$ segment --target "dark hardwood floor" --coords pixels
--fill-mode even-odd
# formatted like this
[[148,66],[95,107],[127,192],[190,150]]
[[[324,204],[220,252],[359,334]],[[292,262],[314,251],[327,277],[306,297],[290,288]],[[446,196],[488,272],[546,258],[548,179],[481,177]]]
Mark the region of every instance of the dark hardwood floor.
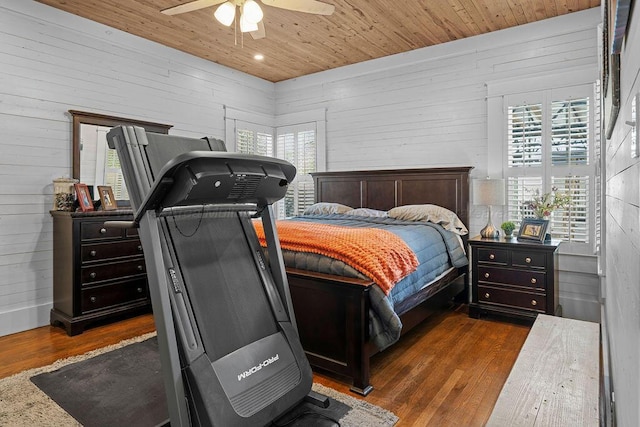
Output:
[[[372,358],[371,380],[374,390],[365,400],[394,412],[401,419],[397,426],[482,426],[487,420],[528,332],[530,327],[494,319],[472,319],[467,316],[466,306],[460,306],[456,310],[434,315],[403,337],[395,345]],[[70,337],[60,328],[47,326],[0,338],[0,379],[26,369],[48,365],[58,359],[76,355],[146,333],[154,330],[153,316],[148,314],[88,329],[81,335]],[[316,382],[359,398],[348,390],[349,385],[345,380],[317,372],[314,378]]]

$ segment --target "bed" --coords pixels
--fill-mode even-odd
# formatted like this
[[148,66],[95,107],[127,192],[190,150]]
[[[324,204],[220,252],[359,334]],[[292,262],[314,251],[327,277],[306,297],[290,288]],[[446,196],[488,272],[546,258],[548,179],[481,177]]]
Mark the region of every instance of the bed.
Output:
[[[373,390],[370,380],[370,357],[380,350],[379,343],[374,343],[370,332],[372,328],[370,314],[372,305],[377,304],[379,295],[375,283],[370,279],[323,273],[293,267],[285,255],[285,264],[300,338],[310,363],[316,368],[350,378],[352,382],[351,391],[365,396]],[[469,178],[470,167],[334,172],[313,173],[315,188],[315,202],[340,203],[351,207],[388,211],[395,207],[408,205],[429,204],[441,206],[455,213],[464,224],[468,224]],[[401,322],[401,335],[413,328],[436,310],[449,306],[454,298],[458,297],[465,301],[468,284],[466,264],[459,267],[453,267],[441,274],[428,286],[405,298],[392,308]],[[466,237],[462,237],[462,247],[466,248]]]

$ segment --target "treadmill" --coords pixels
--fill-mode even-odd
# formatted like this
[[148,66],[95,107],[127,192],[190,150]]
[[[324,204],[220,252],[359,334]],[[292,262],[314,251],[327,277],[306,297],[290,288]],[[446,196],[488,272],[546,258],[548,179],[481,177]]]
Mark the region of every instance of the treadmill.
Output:
[[[275,158],[226,152],[223,141],[208,138],[196,139],[146,132],[142,127],[120,126],[112,129],[107,136],[108,146],[117,150],[134,213],[133,222],[107,222],[107,227],[138,227],[144,250],[171,426],[255,426],[268,425],[304,401],[311,401],[322,407],[328,406],[328,399],[311,391],[312,372],[300,343],[274,218],[273,204],[284,196],[296,173],[295,167],[288,162]],[[268,260],[259,244],[252,222],[257,219],[263,222],[267,243]]]

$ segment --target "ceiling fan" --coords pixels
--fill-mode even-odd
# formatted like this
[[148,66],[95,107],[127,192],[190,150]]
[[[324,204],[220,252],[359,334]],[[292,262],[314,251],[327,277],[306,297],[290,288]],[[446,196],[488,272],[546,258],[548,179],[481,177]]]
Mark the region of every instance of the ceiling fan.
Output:
[[[265,37],[265,33],[264,26],[262,21],[263,13],[258,3],[254,0],[195,0],[169,8],[161,10],[161,13],[168,15],[175,15],[189,12],[220,4],[214,14],[215,18],[225,26],[229,26],[236,21],[236,8],[240,8],[240,17],[239,22],[241,32],[249,32],[254,39],[259,39]],[[334,5],[329,4],[314,0],[261,0],[263,4],[279,8],[306,13],[324,15],[331,15],[335,9]]]

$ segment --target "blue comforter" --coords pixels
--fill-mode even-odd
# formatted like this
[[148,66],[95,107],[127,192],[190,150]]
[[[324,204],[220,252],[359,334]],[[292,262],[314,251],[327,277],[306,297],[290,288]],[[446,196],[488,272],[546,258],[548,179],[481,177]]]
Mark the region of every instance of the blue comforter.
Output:
[[[415,253],[419,262],[418,268],[395,285],[388,296],[379,287],[375,286],[370,290],[371,309],[369,314],[371,327],[370,334],[372,340],[381,351],[398,340],[402,326],[399,316],[394,312],[394,306],[425,287],[441,275],[452,268],[462,267],[468,264],[464,249],[461,244],[459,236],[446,230],[439,225],[427,222],[404,221],[390,218],[370,217],[336,214],[327,215],[308,215],[291,218],[295,221],[309,221],[340,226],[378,228],[386,230],[399,236]],[[365,278],[361,273],[340,261],[328,258],[317,254],[283,251],[285,264],[287,267],[351,277]]]

